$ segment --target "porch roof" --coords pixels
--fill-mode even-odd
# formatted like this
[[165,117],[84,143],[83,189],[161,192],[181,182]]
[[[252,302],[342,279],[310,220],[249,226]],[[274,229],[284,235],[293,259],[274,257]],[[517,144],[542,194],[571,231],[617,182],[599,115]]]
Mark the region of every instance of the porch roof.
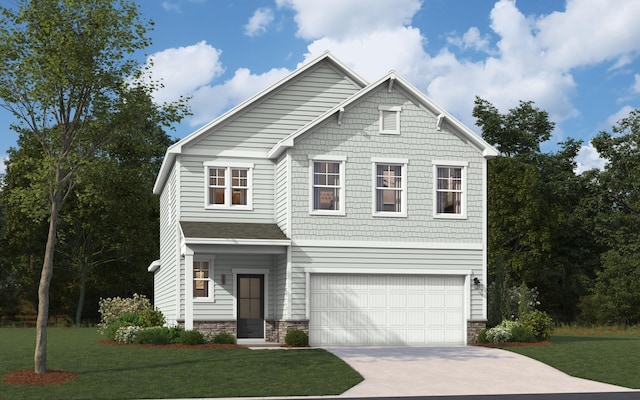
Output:
[[219,239],[242,240],[265,240],[269,241],[280,240],[289,240],[277,224],[255,223],[235,223],[213,222],[203,222],[181,221],[180,223],[183,235],[187,239]]

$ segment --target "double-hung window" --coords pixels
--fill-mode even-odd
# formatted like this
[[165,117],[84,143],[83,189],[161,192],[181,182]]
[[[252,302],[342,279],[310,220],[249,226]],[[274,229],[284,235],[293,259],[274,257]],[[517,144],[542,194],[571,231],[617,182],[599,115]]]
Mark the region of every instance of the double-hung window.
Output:
[[193,293],[194,299],[209,300],[213,300],[213,284],[212,263],[210,260],[204,261],[193,260]]
[[434,205],[434,217],[439,218],[466,218],[466,179],[468,162],[444,161],[434,161],[434,196],[435,200]]
[[318,156],[309,158],[310,172],[310,214],[322,214],[345,215],[344,189],[344,174],[346,157],[338,156]]
[[205,164],[205,208],[219,208],[252,209],[252,178],[253,164],[223,163],[211,163],[207,162]]
[[373,216],[390,216],[405,217],[407,214],[407,204],[406,175],[408,160],[377,159],[372,159],[373,169]]

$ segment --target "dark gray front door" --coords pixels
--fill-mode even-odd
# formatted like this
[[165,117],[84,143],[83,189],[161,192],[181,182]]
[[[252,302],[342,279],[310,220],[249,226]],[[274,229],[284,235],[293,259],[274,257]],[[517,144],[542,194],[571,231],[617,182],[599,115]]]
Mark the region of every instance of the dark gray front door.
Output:
[[238,338],[264,338],[264,275],[237,275],[237,307],[238,323],[237,321]]

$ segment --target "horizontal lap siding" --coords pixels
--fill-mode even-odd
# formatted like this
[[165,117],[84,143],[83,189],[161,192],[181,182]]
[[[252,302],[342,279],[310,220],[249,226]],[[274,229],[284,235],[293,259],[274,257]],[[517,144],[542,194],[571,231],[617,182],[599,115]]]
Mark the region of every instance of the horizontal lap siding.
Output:
[[[194,302],[194,320],[228,320],[233,319],[234,302],[233,298],[234,282],[232,269],[236,268],[256,268],[269,270],[269,281],[265,281],[265,288],[267,289],[269,309],[269,317],[274,314],[275,288],[275,280],[274,259],[273,255],[255,255],[217,254],[213,262],[214,264],[214,279],[215,283],[214,292],[214,302]],[[225,285],[221,284],[222,279],[221,274],[227,275]]]
[[216,160],[213,158],[209,159],[201,156],[182,156],[181,158],[182,173],[181,186],[181,198],[182,202],[181,219],[187,221],[243,222],[248,223],[255,222],[272,223],[274,219],[274,165],[271,160],[249,159],[233,159],[234,162],[254,163],[252,193],[253,203],[253,210],[205,209],[205,177],[204,162]]
[[[475,276],[482,276],[482,250],[416,249],[403,249],[376,247],[369,248],[305,247],[294,246],[292,250],[293,273],[292,286],[292,308],[295,318],[304,318],[306,310],[306,279],[305,268],[323,268],[327,274],[333,270],[337,273],[344,272],[347,268],[351,274],[353,269],[361,269],[363,274],[385,270],[385,274],[394,269],[411,270],[418,272],[440,271],[449,269],[470,270]],[[482,319],[482,292],[472,288],[471,293],[471,318]]]
[[268,151],[280,140],[299,129],[315,118],[355,93],[358,89],[354,84],[336,71],[327,63],[321,63],[315,67],[278,90],[250,107],[232,120],[227,122],[222,126],[215,128],[215,133],[204,137],[196,143],[200,150],[209,151],[214,154],[221,150]]
[[[292,213],[292,237],[297,239],[364,240],[379,240],[413,242],[439,242],[478,243],[482,242],[483,212],[483,188],[484,160],[480,151],[464,142],[457,135],[435,128],[436,116],[417,105],[397,89],[388,94],[385,86],[345,110],[340,126],[333,118],[296,141],[295,146],[290,152],[292,159],[291,195]],[[309,156],[328,155],[345,156],[345,216],[309,215]],[[407,218],[372,217],[372,157],[385,158],[407,159]],[[467,174],[467,220],[433,219],[433,164],[435,160],[468,162]],[[379,105],[402,106],[400,135],[383,135],[378,132]]]
[[171,173],[164,191],[160,197],[160,260],[161,266],[154,274],[154,305],[162,311],[168,321],[175,321],[178,317],[176,313],[176,281],[178,245],[177,203],[176,196],[177,191],[176,184],[176,168],[174,168]]

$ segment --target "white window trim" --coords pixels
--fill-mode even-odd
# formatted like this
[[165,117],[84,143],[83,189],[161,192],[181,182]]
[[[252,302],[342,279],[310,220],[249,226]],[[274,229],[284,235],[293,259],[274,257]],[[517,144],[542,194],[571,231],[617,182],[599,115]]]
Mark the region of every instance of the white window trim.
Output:
[[[408,195],[407,190],[408,167],[409,159],[387,158],[379,158],[375,157],[371,158],[372,170],[372,217],[407,217],[407,199]],[[394,165],[401,165],[401,212],[393,212],[377,211],[377,164]]]
[[[327,155],[320,155],[318,156],[309,156],[309,213],[312,215],[321,215],[342,216],[346,215],[345,206],[346,206],[345,189],[345,171],[347,156]],[[340,162],[340,174],[339,181],[340,179],[339,197],[340,201],[338,210],[318,210],[314,209],[314,162]]]
[[[211,256],[206,258],[198,257],[194,257],[194,262],[208,262],[209,266],[209,277],[205,281],[209,286],[209,296],[205,297],[195,297],[195,291],[194,293],[193,302],[196,303],[215,302],[215,298],[214,294],[215,290],[214,273],[214,262],[215,256]],[[192,280],[195,281],[195,276],[193,276]],[[193,265],[191,267],[193,270]],[[190,283],[193,285],[193,282]]]
[[[254,163],[227,162],[220,160],[215,162],[211,161],[203,162],[204,170],[204,209],[241,210],[253,210],[253,175]],[[225,169],[225,204],[209,204],[209,168],[216,168]],[[247,196],[247,205],[232,205],[232,174],[231,170],[236,168],[243,169],[247,169],[247,187],[248,191]]]
[[[391,134],[400,135],[400,118],[401,106],[378,106],[379,114],[379,133],[384,134]],[[383,124],[383,115],[385,111],[388,112],[396,112],[396,124],[395,129],[383,129],[384,125]]]
[[[433,170],[433,218],[438,219],[467,219],[467,203],[468,163],[467,161],[443,160],[432,160]],[[437,202],[437,190],[438,168],[441,167],[445,167],[462,168],[462,182],[461,213],[459,214],[443,213],[438,213]]]

